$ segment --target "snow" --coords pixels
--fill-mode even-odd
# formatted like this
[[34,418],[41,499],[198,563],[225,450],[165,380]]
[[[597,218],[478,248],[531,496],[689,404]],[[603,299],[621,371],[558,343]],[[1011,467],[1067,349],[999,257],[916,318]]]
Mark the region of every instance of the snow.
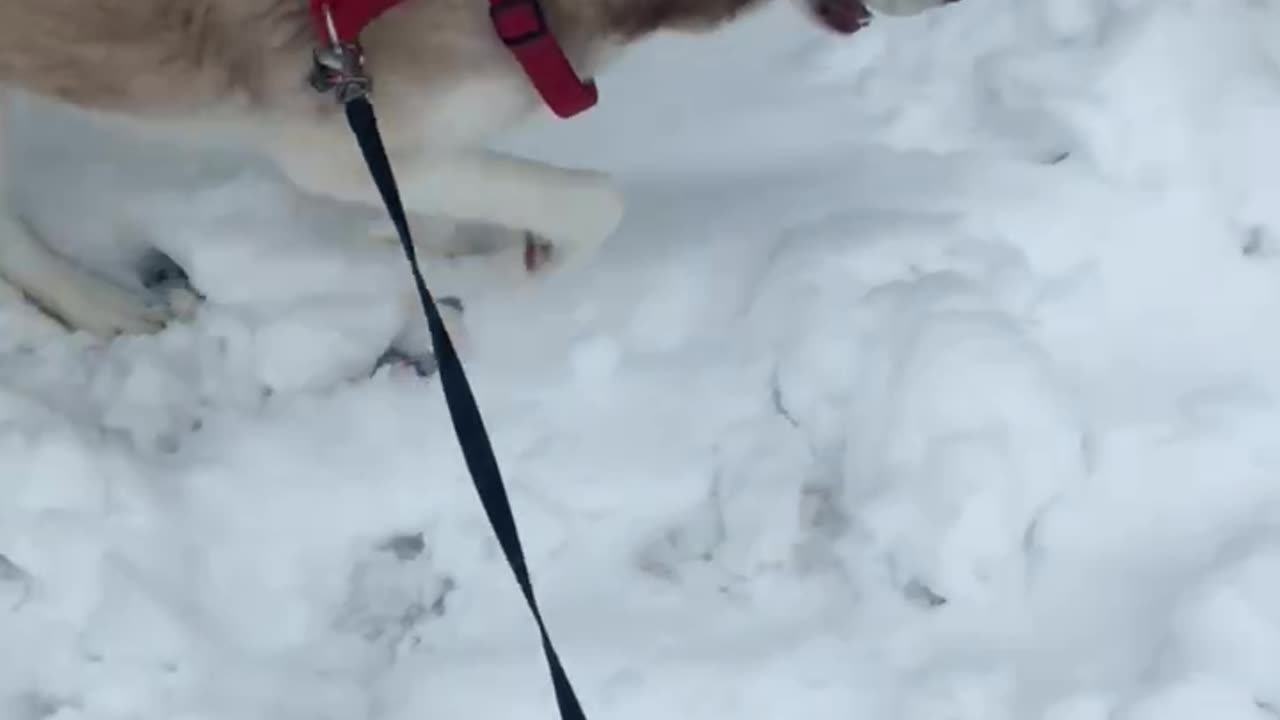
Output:
[[[546,618],[591,718],[874,718],[910,720],[1264,720],[1280,715],[1280,450],[1280,345],[1268,321],[1280,312],[1280,7],[1246,0],[967,0],[918,18],[884,18],[852,39],[822,35],[785,3],[712,38],[665,38],[638,48],[602,81],[602,106],[581,120],[543,123],[504,142],[529,154],[617,171],[631,203],[624,226],[588,267],[556,278],[523,280],[514,254],[434,263],[427,273],[438,292],[465,300],[465,358],[507,478]],[[298,196],[258,162],[133,143],[67,115],[34,106],[25,118],[23,207],[46,233],[117,276],[148,242],[173,255],[210,299],[190,323],[108,344],[55,332],[11,300],[0,311],[0,717],[4,720],[284,720],[555,717],[536,634],[465,475],[437,386],[401,368],[370,369],[407,320],[389,288],[406,282],[397,248],[361,239],[381,219]]]

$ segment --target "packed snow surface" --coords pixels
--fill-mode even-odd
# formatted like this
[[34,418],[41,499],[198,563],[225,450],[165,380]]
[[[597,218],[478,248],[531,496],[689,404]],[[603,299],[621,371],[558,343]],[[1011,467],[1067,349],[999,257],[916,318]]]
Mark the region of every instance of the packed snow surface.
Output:
[[[511,253],[432,263],[431,281],[464,299],[466,360],[501,459],[548,622],[591,719],[1264,720],[1280,717],[1280,68],[1280,6],[1266,0],[965,0],[922,17],[882,19],[852,39],[823,34],[785,2],[710,38],[666,37],[638,48],[602,80],[602,106],[580,120],[543,123],[503,142],[557,162],[615,170],[630,199],[625,225],[588,266],[553,278],[523,279]],[[435,381],[392,366],[369,372],[406,319],[390,287],[406,273],[395,246],[363,239],[377,220],[298,195],[261,164],[133,145],[77,117],[32,107],[22,126],[22,207],[44,231],[105,269],[148,242],[177,258],[209,300],[193,319],[154,336],[103,343],[53,332],[14,302],[0,313],[0,714],[3,720],[376,720],[554,718],[536,633],[471,489]]]

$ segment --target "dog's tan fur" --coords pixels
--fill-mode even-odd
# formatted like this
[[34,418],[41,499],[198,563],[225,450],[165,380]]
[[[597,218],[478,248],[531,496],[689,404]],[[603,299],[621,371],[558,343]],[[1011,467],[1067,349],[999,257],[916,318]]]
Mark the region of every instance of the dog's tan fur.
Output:
[[[203,142],[212,136],[260,146],[303,189],[340,199],[376,204],[377,200],[336,105],[304,84],[314,42],[307,0],[1,0],[0,5],[0,133],[6,92],[24,91],[150,128],[189,129]],[[565,260],[588,253],[613,231],[622,213],[622,201],[608,178],[595,172],[558,168],[482,149],[490,136],[540,109],[540,101],[513,59],[492,33],[486,0],[406,0],[369,27],[362,37],[376,90],[380,122],[410,209],[422,214],[493,223],[547,237]],[[165,320],[165,311],[146,305],[130,293],[91,276],[49,250],[0,203],[0,274],[73,326],[102,334],[152,330]],[[543,0],[548,20],[581,74],[592,74],[614,50],[660,29],[710,30],[764,0]],[[941,0],[881,0],[933,5]]]

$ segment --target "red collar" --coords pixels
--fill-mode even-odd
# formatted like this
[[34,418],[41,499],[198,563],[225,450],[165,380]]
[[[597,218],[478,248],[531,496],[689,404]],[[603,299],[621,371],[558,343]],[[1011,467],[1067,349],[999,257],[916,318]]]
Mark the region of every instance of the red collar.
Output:
[[[539,0],[489,0],[491,20],[498,37],[511,52],[547,105],[561,118],[569,118],[591,108],[597,103],[598,93],[593,81],[579,78],[548,26]],[[310,0],[311,13],[320,42],[326,43],[330,41],[326,10],[331,17],[338,41],[355,44],[361,31],[381,14],[406,0]]]

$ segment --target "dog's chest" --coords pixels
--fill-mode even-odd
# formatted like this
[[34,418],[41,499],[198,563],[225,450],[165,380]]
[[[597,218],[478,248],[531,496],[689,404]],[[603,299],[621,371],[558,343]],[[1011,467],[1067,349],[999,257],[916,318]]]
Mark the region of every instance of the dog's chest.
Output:
[[[416,130],[425,144],[434,147],[465,147],[483,143],[492,136],[519,123],[537,110],[539,101],[525,78],[489,75],[462,79],[450,89],[432,93],[406,91],[392,101],[397,123]],[[396,90],[388,86],[387,96]]]

